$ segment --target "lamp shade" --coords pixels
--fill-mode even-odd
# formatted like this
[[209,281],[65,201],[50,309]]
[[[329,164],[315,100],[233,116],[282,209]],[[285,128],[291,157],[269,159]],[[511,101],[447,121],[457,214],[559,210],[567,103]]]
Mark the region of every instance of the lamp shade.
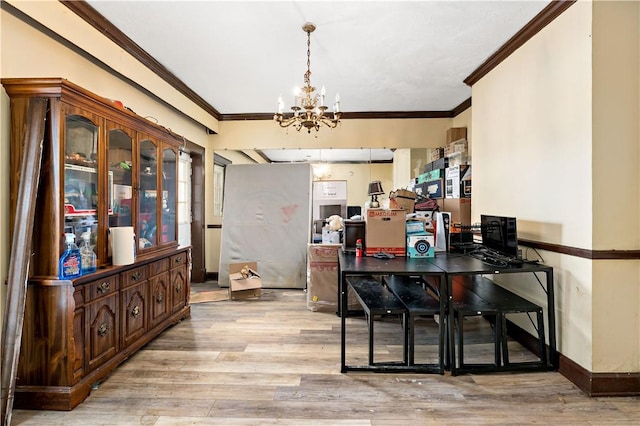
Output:
[[382,188],[381,181],[377,180],[378,181],[373,181],[369,183],[368,194],[369,195],[380,195],[384,193]]

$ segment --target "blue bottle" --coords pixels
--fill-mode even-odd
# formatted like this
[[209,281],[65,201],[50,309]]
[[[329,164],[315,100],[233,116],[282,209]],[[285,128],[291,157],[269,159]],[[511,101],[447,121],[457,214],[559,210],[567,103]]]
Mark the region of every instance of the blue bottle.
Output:
[[67,248],[62,255],[59,261],[59,279],[71,279],[81,276],[82,270],[81,253],[75,243],[75,234],[71,233],[66,233],[65,236]]

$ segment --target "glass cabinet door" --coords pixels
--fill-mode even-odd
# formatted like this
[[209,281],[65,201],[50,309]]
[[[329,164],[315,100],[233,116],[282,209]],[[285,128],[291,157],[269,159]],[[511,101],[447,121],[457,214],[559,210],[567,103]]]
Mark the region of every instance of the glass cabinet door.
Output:
[[132,220],[133,214],[133,193],[132,168],[133,148],[132,138],[123,129],[110,129],[107,134],[108,141],[107,162],[109,169],[110,190],[109,203],[109,227],[128,226],[133,226]]
[[137,230],[138,236],[139,248],[142,249],[158,245],[158,219],[157,215],[158,209],[158,146],[153,140],[145,139],[140,142],[139,153],[140,151],[139,164],[139,205],[138,226]]
[[162,164],[162,230],[161,243],[176,241],[176,213],[177,205],[176,188],[177,166],[177,156],[175,150],[167,148],[163,149]]
[[79,245],[84,234],[90,232],[90,244],[95,248],[97,242],[98,222],[98,166],[97,162],[98,154],[98,140],[99,126],[89,119],[81,115],[70,114],[65,117],[64,166],[64,234],[75,234],[75,243]]

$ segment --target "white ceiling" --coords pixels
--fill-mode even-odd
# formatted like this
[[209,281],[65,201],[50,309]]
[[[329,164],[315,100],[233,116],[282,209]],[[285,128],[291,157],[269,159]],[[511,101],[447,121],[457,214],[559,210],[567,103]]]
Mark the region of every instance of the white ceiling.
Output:
[[316,163],[325,162],[329,163],[346,162],[357,162],[361,163],[374,162],[381,162],[393,160],[393,150],[389,149],[373,149],[364,148],[360,149],[265,149],[260,151],[265,155],[273,162],[305,162]]
[[472,91],[462,81],[546,6],[550,1],[231,1],[104,1],[87,0],[89,4],[212,106],[222,114],[255,113],[272,113],[276,110],[278,96],[282,95],[287,107],[293,100],[292,89],[302,85],[307,61],[307,35],[300,27],[308,20],[318,27],[311,35],[311,84],[318,88],[325,86],[329,101],[339,92],[342,110],[347,112],[450,111],[469,98]]
[[[547,5],[549,1],[281,1],[105,1],[87,0],[89,4],[214,108],[222,114],[254,114],[275,112],[279,95],[283,97],[287,110],[293,101],[293,88],[302,86],[307,64],[307,36],[301,27],[307,21],[313,22],[317,28],[311,35],[311,84],[318,88],[325,86],[327,93],[327,104],[331,106],[336,93],[340,94],[342,112],[395,112],[450,111],[471,97],[471,89],[462,81],[468,76]],[[266,150],[262,153],[275,162],[382,161],[393,157],[391,150],[295,150]]]

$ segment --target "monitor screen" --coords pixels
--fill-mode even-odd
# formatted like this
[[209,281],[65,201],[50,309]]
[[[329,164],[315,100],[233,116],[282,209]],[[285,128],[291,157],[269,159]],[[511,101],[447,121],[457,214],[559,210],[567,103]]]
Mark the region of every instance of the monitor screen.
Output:
[[518,247],[516,221],[516,217],[510,217],[487,215],[481,215],[481,226],[482,242],[484,246],[488,248],[509,256],[517,257],[518,253]]
[[350,218],[356,215],[360,215],[362,214],[361,210],[361,206],[347,206],[347,218]]

